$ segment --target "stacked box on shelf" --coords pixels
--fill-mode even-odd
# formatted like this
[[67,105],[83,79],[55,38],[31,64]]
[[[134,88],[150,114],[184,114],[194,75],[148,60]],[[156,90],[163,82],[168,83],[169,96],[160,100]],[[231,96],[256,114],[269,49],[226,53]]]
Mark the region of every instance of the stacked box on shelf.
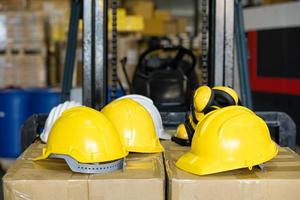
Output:
[[42,0],[44,1],[38,0],[28,0],[28,9],[32,11],[42,11],[46,13],[50,27],[51,27],[49,34],[50,34],[50,45],[55,45],[53,44],[57,41],[65,41],[66,39],[67,34],[68,30],[69,18],[71,5],[71,1],[69,0]]
[[[61,81],[60,71],[63,71],[63,62],[64,58],[62,59],[58,56],[62,51],[56,47],[61,46],[59,45],[64,44],[67,39],[67,35],[69,26],[69,18],[71,7],[71,0],[27,0],[27,8],[31,11],[44,11],[47,17],[47,25],[49,28],[47,33],[48,39],[48,67],[48,72],[47,76],[49,85],[54,86],[58,86]],[[81,29],[82,27],[82,23],[80,23],[79,28],[78,35],[78,39],[82,37],[82,33]]]
[[29,54],[25,56],[21,54],[19,55],[9,55],[0,55],[0,88],[11,86],[20,87],[44,87],[46,82],[45,59],[43,55],[33,54]]
[[26,1],[22,0],[1,0],[0,3],[1,8],[5,10],[22,10],[26,8]]
[[9,86],[22,87],[43,87],[46,83],[46,70],[45,66],[46,60],[46,49],[44,25],[45,25],[45,16],[43,12],[31,12],[23,11],[19,12],[9,11],[9,12],[0,12],[0,84],[0,88],[4,88]]
[[1,29],[0,34],[0,50],[4,50],[7,47],[8,41],[7,24],[7,17],[4,13],[0,14],[0,31]]
[[139,15],[143,16],[144,19],[149,20],[147,19],[152,19],[153,17],[155,6],[153,2],[149,1],[133,0],[131,0],[126,2],[126,7],[130,13],[137,15]]
[[1,38],[1,41],[6,40],[7,42],[5,48],[20,49],[25,49],[23,48],[32,49],[38,49],[45,48],[45,38],[44,27],[45,17],[44,13],[40,12],[5,12],[0,15],[2,16],[1,26],[6,33],[6,38]]

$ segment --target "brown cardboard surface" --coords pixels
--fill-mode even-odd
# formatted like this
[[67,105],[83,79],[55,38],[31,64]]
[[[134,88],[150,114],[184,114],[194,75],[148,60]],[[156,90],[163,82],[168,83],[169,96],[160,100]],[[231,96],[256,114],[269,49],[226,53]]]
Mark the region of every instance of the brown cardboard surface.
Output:
[[177,21],[175,20],[169,20],[171,21],[167,21],[164,23],[165,31],[166,34],[176,34],[178,33],[177,28]]
[[145,20],[146,19],[151,19],[153,18],[154,8],[155,7],[153,2],[149,1],[145,1],[137,0],[136,1],[132,1],[126,2],[126,7],[127,5],[128,10],[132,12],[132,14],[139,15],[143,16]]
[[188,23],[187,24],[187,19],[184,17],[180,17],[182,18],[178,18],[177,21],[177,29],[178,33],[184,33],[186,32],[186,28]]
[[6,10],[24,10],[26,7],[26,2],[25,4],[23,0],[1,0],[0,2],[0,6],[3,10],[3,8]]
[[291,0],[263,0],[262,3],[265,4],[272,4],[281,3],[288,2]]
[[171,20],[171,12],[168,10],[157,10],[155,11],[154,12],[154,18],[159,19],[164,21],[168,21]]
[[124,199],[137,200],[144,199],[149,200],[164,199],[165,192],[164,181],[164,166],[161,154],[130,154],[126,159],[126,167],[122,170],[110,173],[102,174],[93,174],[89,175],[76,173],[72,172],[64,161],[59,159],[49,159],[36,162],[31,159],[40,155],[43,144],[39,143],[34,143],[25,151],[11,168],[7,172],[3,179],[4,200],[15,199],[38,200],[115,200]]
[[194,175],[179,169],[175,165],[175,163],[182,154],[183,154],[190,149],[187,147],[182,147],[172,142],[165,141],[162,143],[165,148],[165,161],[168,180],[168,199],[171,200],[201,199],[218,200],[222,199],[235,200],[281,200],[285,199],[292,200],[300,199],[300,156],[288,148],[280,148],[277,156],[273,159],[265,164],[264,169],[255,168],[251,171],[247,169],[243,169],[203,176]]
[[148,20],[144,20],[144,29],[143,33],[144,35],[155,36],[160,36],[165,35],[165,29],[164,25],[165,25],[163,20],[155,19],[146,19]]

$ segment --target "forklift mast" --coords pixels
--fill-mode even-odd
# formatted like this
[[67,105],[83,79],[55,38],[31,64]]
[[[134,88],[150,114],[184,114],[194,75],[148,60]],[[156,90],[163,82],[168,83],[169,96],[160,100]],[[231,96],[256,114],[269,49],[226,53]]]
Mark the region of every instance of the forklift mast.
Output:
[[[86,1],[82,0],[72,0],[72,6],[70,20],[69,32],[67,44],[67,51],[65,63],[64,76],[62,87],[62,101],[69,100],[72,81],[72,76],[74,69],[74,65],[78,24],[79,20],[83,19],[83,104],[87,106],[92,107],[99,110],[106,104],[108,87],[107,80],[108,56],[108,20],[107,16],[108,10],[108,0],[99,1],[95,0]],[[233,87],[233,68],[234,64],[233,59],[234,33],[234,0],[201,0],[200,4],[201,26],[200,30],[202,39],[200,44],[202,52],[201,61],[202,73],[202,84],[211,86],[218,85],[224,85]]]
[[104,0],[100,1],[96,0],[91,0],[87,1],[81,0],[72,0],[71,5],[71,11],[67,44],[67,51],[65,59],[64,76],[62,86],[62,102],[70,99],[70,92],[72,85],[72,79],[73,75],[75,58],[78,28],[79,20],[82,19],[83,23],[83,87],[83,100],[83,104],[98,110],[106,104],[107,96],[107,88],[108,44],[108,0]]

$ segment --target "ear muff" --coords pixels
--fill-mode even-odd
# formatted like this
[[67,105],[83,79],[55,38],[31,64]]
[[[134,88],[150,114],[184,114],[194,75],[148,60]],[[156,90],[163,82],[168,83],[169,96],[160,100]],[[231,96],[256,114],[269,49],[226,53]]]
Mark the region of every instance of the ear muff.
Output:
[[213,104],[214,100],[214,92],[210,87],[206,86],[200,86],[194,93],[193,101],[193,105],[194,107],[196,112],[201,113],[199,112],[204,112]]
[[190,145],[187,133],[186,128],[184,124],[179,124],[178,128],[177,129],[176,135],[171,138],[172,141],[180,145],[185,146],[190,146]]
[[239,106],[243,106],[243,105],[240,99],[238,99],[238,104]]
[[208,108],[204,113],[204,115],[208,114],[210,112],[221,108],[217,106],[212,106]]
[[188,135],[186,131],[185,125],[182,123],[177,127],[176,137],[182,139],[188,140]]
[[[195,112],[194,104],[192,103],[190,107],[190,114],[192,118],[193,123],[197,125],[198,124],[198,120]],[[191,117],[189,115],[186,116]]]
[[[199,121],[201,121],[205,114],[204,112],[196,112],[194,108],[193,104],[191,104],[190,113],[191,114],[187,117],[192,118],[193,123],[196,125],[197,125]],[[210,110],[210,107],[206,109],[206,110]]]
[[214,101],[214,105],[218,106],[219,107],[224,107],[234,105],[238,105],[239,103],[239,98],[236,92],[232,89],[228,87],[221,86],[217,86],[212,89],[214,93],[215,97]]

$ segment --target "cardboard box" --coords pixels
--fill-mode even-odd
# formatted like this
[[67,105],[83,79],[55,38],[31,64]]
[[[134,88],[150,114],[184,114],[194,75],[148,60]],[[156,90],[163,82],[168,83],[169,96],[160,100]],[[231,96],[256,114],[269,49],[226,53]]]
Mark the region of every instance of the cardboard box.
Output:
[[3,88],[11,86],[20,87],[46,87],[46,79],[45,56],[42,54],[28,54],[20,53],[18,54],[6,54],[0,55],[0,88]]
[[266,163],[264,169],[262,170],[256,167],[251,171],[247,169],[242,169],[203,176],[194,175],[179,169],[175,165],[175,163],[182,154],[183,154],[190,149],[187,147],[183,147],[171,142],[163,142],[163,146],[165,147],[165,161],[168,180],[168,200],[179,200],[195,199],[224,200],[281,200],[285,199],[292,200],[298,200],[300,197],[300,156],[288,148],[280,148],[278,156]]
[[184,33],[186,32],[187,24],[187,19],[183,17],[182,17],[180,18],[179,18],[175,21],[177,21],[177,32],[180,33]]
[[154,13],[154,18],[159,19],[165,21],[170,21],[171,19],[171,14],[169,10],[156,10]]
[[64,9],[69,12],[71,4],[71,1],[69,0],[42,0],[44,1],[38,0],[28,0],[28,8],[31,10],[45,10],[50,7],[54,7],[58,9]]
[[28,0],[28,9],[34,11],[44,11],[47,15],[51,32],[50,33],[50,49],[54,48],[55,42],[58,41],[65,41],[67,36],[69,24],[69,19],[71,8],[71,1],[69,0]]
[[178,33],[177,28],[177,24],[176,20],[171,20],[173,21],[168,21],[164,22],[165,34],[176,34]]
[[1,0],[0,3],[0,8],[1,8],[5,10],[22,10],[26,8],[26,1],[22,0]]
[[[117,8],[117,17],[118,19],[122,19],[127,17],[127,13],[126,9],[122,8]],[[112,18],[112,10],[110,7],[108,14],[108,19],[111,20]]]
[[131,14],[139,15],[143,16],[145,20],[146,19],[151,19],[153,18],[154,8],[154,3],[150,1],[145,1],[138,0],[134,1],[130,1],[126,3],[126,7],[133,13]]
[[122,199],[139,200],[163,200],[165,196],[164,177],[165,177],[162,156],[161,154],[131,154],[127,157],[125,169],[110,173],[100,174],[88,174],[73,173],[66,164],[64,160],[58,159],[49,159],[37,162],[30,160],[40,154],[43,144],[39,143],[35,143],[30,146],[7,172],[3,179],[4,200],[15,199],[40,200],[118,200]]
[[274,4],[281,3],[289,2],[292,0],[263,0],[262,3],[266,5],[270,4]]
[[149,19],[144,21],[144,29],[143,34],[149,36],[160,36],[165,35],[165,25],[163,20],[155,19]]
[[[120,32],[142,32],[144,28],[144,20],[142,16],[136,15],[128,15],[127,17],[123,18],[118,18],[117,25],[117,31]],[[108,20],[109,27],[109,31],[112,31],[112,20]]]

